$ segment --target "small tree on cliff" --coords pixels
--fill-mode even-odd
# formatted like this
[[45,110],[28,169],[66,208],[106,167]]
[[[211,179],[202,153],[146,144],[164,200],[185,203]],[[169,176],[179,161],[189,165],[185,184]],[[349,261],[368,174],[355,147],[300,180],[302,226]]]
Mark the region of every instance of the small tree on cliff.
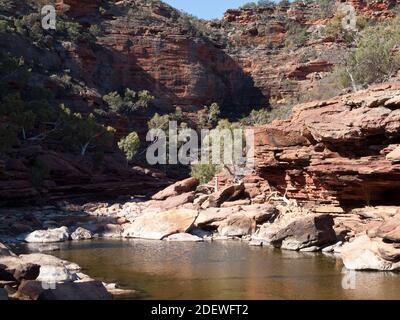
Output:
[[127,136],[126,137],[121,139],[118,143],[118,147],[125,153],[127,161],[129,162],[132,161],[138,150],[140,146],[140,139],[137,133],[136,132],[132,132]]
[[108,105],[110,111],[119,114],[129,115],[141,109],[146,109],[150,102],[154,100],[154,97],[147,91],[141,91],[137,93],[129,88],[126,88],[123,95],[121,95],[117,92],[112,92],[104,96],[103,99]]

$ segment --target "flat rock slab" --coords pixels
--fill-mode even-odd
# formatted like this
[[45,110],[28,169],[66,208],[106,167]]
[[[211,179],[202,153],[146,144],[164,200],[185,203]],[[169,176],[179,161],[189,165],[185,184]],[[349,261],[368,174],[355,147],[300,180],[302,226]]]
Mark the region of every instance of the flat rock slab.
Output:
[[184,233],[188,231],[193,224],[198,215],[198,211],[189,209],[176,209],[162,212],[149,212],[138,218],[124,230],[123,237],[130,238],[138,238],[154,240],[160,240],[170,235],[177,233]]

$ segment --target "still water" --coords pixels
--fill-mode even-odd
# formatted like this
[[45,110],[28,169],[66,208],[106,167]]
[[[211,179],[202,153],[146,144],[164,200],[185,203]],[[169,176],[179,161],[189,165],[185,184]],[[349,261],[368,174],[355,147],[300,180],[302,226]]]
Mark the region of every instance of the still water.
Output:
[[140,294],[136,299],[343,299],[400,299],[400,273],[364,272],[344,272],[341,260],[334,257],[322,254],[292,252],[260,247],[250,247],[244,243],[232,241],[205,243],[177,243],[162,241],[106,241],[95,241],[73,242],[61,244],[61,250],[51,253],[57,256],[77,263],[82,267],[84,272],[95,278],[108,282],[116,282],[125,288],[138,290]]

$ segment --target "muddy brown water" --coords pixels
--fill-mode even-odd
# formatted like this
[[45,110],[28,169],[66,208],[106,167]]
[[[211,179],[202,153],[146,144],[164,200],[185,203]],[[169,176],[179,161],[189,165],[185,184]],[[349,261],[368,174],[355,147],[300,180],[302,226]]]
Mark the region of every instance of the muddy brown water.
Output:
[[261,247],[250,247],[245,243],[237,241],[193,243],[184,243],[160,241],[124,240],[98,240],[92,241],[71,242],[60,244],[60,250],[50,253],[61,258],[78,263],[86,274],[106,282],[116,282],[125,288],[139,290],[139,296],[129,297],[137,299],[287,299],[400,299],[400,274],[388,272],[350,272],[344,270],[341,259],[320,253],[300,253]]

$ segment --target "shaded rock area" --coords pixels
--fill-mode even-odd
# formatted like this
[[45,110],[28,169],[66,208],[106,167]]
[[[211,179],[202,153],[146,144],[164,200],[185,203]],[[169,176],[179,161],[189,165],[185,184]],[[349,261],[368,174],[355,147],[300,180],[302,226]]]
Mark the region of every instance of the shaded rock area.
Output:
[[280,230],[271,237],[271,243],[276,247],[280,247],[284,249],[294,250],[298,250],[310,247],[322,247],[336,242],[336,235],[333,228],[334,224],[333,218],[328,215],[320,215],[318,216],[312,216],[297,220],[291,223],[286,227]]
[[18,256],[14,254],[2,244],[0,245],[5,250],[0,253],[0,300],[107,300],[112,299],[112,295],[108,292],[106,287],[102,282],[92,279],[88,276],[80,272],[80,267],[77,265],[50,255],[37,253]]

